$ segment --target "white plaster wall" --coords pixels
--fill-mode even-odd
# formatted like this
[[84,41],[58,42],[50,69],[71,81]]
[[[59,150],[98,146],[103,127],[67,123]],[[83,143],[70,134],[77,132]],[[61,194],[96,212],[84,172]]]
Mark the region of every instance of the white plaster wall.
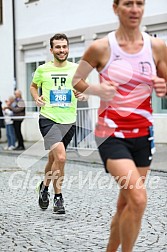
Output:
[[155,141],[157,143],[167,143],[167,114],[154,114],[154,125]]
[[7,99],[9,95],[13,94],[14,81],[13,72],[13,37],[12,16],[12,6],[11,1],[7,0],[9,1],[3,1],[3,23],[0,27],[0,101],[1,99],[3,103],[5,99]]
[[145,0],[145,9],[144,16],[153,16],[158,14],[162,14],[167,12],[167,1],[165,0]]
[[[62,31],[74,30],[82,28],[105,24],[112,23],[118,20],[113,12],[112,7],[113,0],[104,0],[106,1],[98,0],[87,0],[83,1],[75,0],[42,0],[29,4],[25,4],[23,0],[21,1],[16,1],[17,31],[17,39],[22,39],[24,38],[37,36],[45,34],[50,34]],[[167,0],[161,0],[157,1],[153,0],[146,0],[145,11],[145,16],[150,16],[157,15],[162,13],[166,13],[167,7]]]
[[64,31],[82,28],[89,27],[95,25],[109,23],[117,19],[113,14],[111,8],[112,0],[106,0],[104,5],[104,1],[98,0],[85,1],[71,0],[41,0],[37,2],[29,4],[24,4],[23,1],[16,1],[17,11],[18,26],[17,27],[17,39],[24,38],[28,36],[31,37],[49,33],[55,33],[60,31]]

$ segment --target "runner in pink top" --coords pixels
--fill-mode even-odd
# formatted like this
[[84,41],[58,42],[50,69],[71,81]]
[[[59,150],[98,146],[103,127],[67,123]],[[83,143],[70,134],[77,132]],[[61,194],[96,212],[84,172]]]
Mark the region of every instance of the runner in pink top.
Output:
[[115,32],[111,32],[108,36],[109,43],[111,50],[111,55],[106,65],[100,72],[100,78],[101,82],[105,80],[108,81],[114,81],[120,84],[112,100],[107,102],[102,100],[99,110],[98,126],[96,129],[96,136],[103,137],[107,137],[111,135],[111,128],[114,129],[113,135],[121,138],[131,138],[148,135],[148,127],[152,125],[153,119],[152,119],[151,96],[153,85],[152,77],[156,75],[156,69],[152,54],[150,37],[147,33],[142,33],[144,43],[142,49],[138,52],[132,55],[122,50],[117,41],[115,36]]
[[[113,176],[120,187],[116,213],[112,219],[110,235],[107,248],[107,252],[116,252],[120,245],[122,252],[132,252],[140,230],[142,218],[147,204],[147,194],[144,186],[144,182],[151,163],[154,146],[152,110],[151,101],[152,90],[154,89],[158,97],[163,97],[166,93],[167,69],[167,55],[165,42],[158,38],[151,37],[147,34],[140,31],[140,25],[144,10],[145,0],[113,0],[113,9],[119,20],[119,26],[116,31],[110,33],[104,38],[94,41],[86,51],[83,56],[73,80],[73,85],[76,90],[101,97],[100,107],[98,113],[98,120],[95,132],[96,140],[106,171]],[[100,73],[100,84],[90,85],[85,81],[89,74],[94,68]]]

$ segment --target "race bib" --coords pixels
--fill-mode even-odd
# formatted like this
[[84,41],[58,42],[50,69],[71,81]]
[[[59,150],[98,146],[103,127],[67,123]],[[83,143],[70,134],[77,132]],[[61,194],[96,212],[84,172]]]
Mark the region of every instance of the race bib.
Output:
[[155,146],[154,139],[154,135],[153,126],[150,126],[149,129],[149,136],[148,140],[150,141],[151,152],[152,156],[154,154],[156,149]]
[[64,89],[62,90],[50,90],[50,103],[52,106],[63,107],[69,107],[71,105],[72,93],[70,89]]

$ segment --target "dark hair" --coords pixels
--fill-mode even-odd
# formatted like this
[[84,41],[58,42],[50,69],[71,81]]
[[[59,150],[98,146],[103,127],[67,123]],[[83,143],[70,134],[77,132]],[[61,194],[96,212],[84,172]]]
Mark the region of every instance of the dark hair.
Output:
[[69,41],[66,35],[62,33],[58,33],[56,34],[52,37],[50,39],[50,47],[53,48],[53,40],[66,40],[68,45],[69,45]]
[[[113,3],[117,5],[118,5],[120,1],[118,0],[113,0]],[[144,2],[145,2],[145,1],[144,0]]]

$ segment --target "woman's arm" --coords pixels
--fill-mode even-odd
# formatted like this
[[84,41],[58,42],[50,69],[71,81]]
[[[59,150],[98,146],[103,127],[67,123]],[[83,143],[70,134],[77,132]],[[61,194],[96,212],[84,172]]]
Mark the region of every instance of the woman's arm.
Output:
[[158,38],[152,38],[153,57],[154,57],[155,62],[157,70],[157,77],[153,78],[154,87],[156,94],[158,97],[162,97],[166,95],[167,93],[167,55],[167,48],[165,42]]
[[90,95],[94,95],[98,96],[102,99],[107,100],[111,100],[113,97],[115,93],[118,86],[118,84],[114,82],[110,81],[111,82],[107,81],[104,80],[100,85],[99,83],[93,84],[89,84],[86,80],[91,71],[95,68],[98,71],[102,70],[103,68],[106,64],[110,56],[110,49],[108,45],[108,41],[106,38],[93,42],[91,45],[86,51],[83,56],[80,62],[76,72],[73,78],[73,86],[77,91]]

